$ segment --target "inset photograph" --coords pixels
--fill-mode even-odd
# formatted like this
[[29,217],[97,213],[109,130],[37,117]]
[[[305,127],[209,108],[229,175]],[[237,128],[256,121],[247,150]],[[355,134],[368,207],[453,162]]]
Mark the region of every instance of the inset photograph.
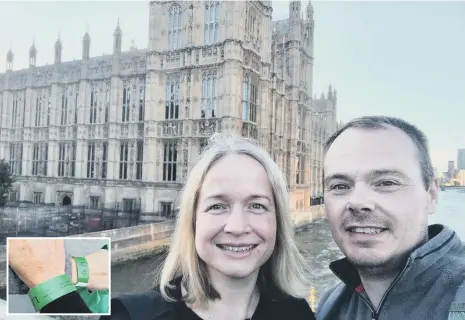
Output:
[[110,315],[111,283],[111,238],[105,238],[67,237],[63,238],[31,238],[9,237],[7,241],[6,255],[7,259],[7,315],[28,315],[32,314],[51,315]]

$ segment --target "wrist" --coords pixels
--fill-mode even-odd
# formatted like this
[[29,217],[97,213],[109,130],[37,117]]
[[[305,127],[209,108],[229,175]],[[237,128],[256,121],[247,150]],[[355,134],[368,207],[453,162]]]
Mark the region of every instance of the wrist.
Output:
[[78,287],[88,287],[90,276],[89,264],[86,257],[73,257],[73,261],[75,265],[75,269],[76,281],[75,285]]
[[64,273],[60,275],[52,278],[31,288],[28,293],[28,295],[34,308],[37,312],[41,311],[45,306],[54,301],[65,295],[77,290],[74,285],[73,285],[69,276]]
[[32,288],[40,284],[47,282],[47,281],[56,277],[64,274],[64,272],[42,272],[44,273],[36,272],[31,278],[23,280],[28,287]]
[[70,259],[71,263],[71,279],[74,285],[75,284],[77,283],[77,268],[75,260],[72,258]]
[[27,273],[18,274],[22,281],[30,288],[45,282],[53,278],[65,274],[64,270],[60,270],[60,268],[56,268],[52,269],[42,266],[38,265],[30,265]]

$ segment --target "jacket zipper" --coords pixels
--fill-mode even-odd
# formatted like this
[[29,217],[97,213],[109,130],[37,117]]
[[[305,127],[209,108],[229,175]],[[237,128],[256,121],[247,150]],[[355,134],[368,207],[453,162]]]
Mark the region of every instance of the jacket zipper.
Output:
[[397,282],[407,269],[410,263],[411,258],[408,258],[407,262],[402,270],[394,280],[388,288],[384,294],[376,311],[374,311],[370,304],[362,297],[365,302],[366,303],[367,303],[370,308],[372,312],[372,320],[378,320],[379,314],[388,294],[392,289]]
[[[372,320],[377,320],[378,317],[375,311],[372,307],[369,301],[366,300],[364,296],[357,292],[354,292],[359,295],[359,296],[362,300],[368,307],[372,313]],[[346,283],[340,277],[336,274],[337,277],[344,283]]]
[[[366,300],[360,293],[356,292],[362,300],[368,307],[370,309],[372,313],[371,320],[379,320],[379,315],[381,308],[383,305],[386,299],[387,294],[392,290],[393,286],[397,283],[399,279],[405,272],[410,264],[411,258],[409,257],[404,267],[388,288],[384,294],[376,311],[374,310],[369,301]],[[344,283],[345,283],[341,278],[337,275],[338,278]]]

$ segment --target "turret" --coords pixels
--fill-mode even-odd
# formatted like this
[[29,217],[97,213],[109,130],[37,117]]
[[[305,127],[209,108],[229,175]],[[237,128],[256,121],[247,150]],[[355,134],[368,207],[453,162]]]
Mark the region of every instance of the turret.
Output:
[[332,91],[332,86],[330,83],[329,85],[327,97],[330,101],[332,99],[333,89]]
[[14,56],[11,48],[10,48],[7,54],[7,59],[6,57],[7,62],[6,67],[7,71],[12,71],[13,69]]
[[31,47],[30,46],[29,55],[29,66],[31,67],[35,67],[36,65],[37,50],[35,46],[34,41]]
[[137,50],[137,49],[134,39],[131,40],[131,45],[129,49],[131,50],[129,51],[133,51]]
[[61,64],[62,52],[62,45],[59,34],[58,37],[55,43],[54,54],[54,63],[57,64]]
[[290,1],[289,4],[289,36],[289,40],[295,40],[299,41],[300,40],[301,30],[301,4],[300,0],[296,1]]
[[113,35],[114,36],[113,49],[113,54],[119,54],[121,53],[122,41],[122,33],[119,22],[119,17],[118,19],[118,23]]
[[311,1],[309,1],[306,9],[306,20],[309,21],[313,21],[313,17],[314,11],[313,7],[311,3]]
[[90,54],[90,46],[91,40],[88,32],[86,32],[83,38],[82,53],[82,60],[87,61],[89,60]]
[[314,26],[314,22],[313,17],[314,11],[311,2],[309,2],[307,6],[306,13],[306,20],[304,24],[302,32],[303,32],[304,36],[303,42],[310,55],[313,55],[313,46]]
[[271,56],[273,65],[274,67],[274,63],[276,59],[277,41],[276,27],[275,29],[274,27],[272,34],[271,52]]

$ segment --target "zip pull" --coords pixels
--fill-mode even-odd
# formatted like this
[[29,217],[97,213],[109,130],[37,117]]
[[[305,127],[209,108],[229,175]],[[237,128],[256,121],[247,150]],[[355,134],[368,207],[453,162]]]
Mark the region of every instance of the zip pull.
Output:
[[376,312],[372,312],[372,320],[378,320],[378,314],[377,316]]

